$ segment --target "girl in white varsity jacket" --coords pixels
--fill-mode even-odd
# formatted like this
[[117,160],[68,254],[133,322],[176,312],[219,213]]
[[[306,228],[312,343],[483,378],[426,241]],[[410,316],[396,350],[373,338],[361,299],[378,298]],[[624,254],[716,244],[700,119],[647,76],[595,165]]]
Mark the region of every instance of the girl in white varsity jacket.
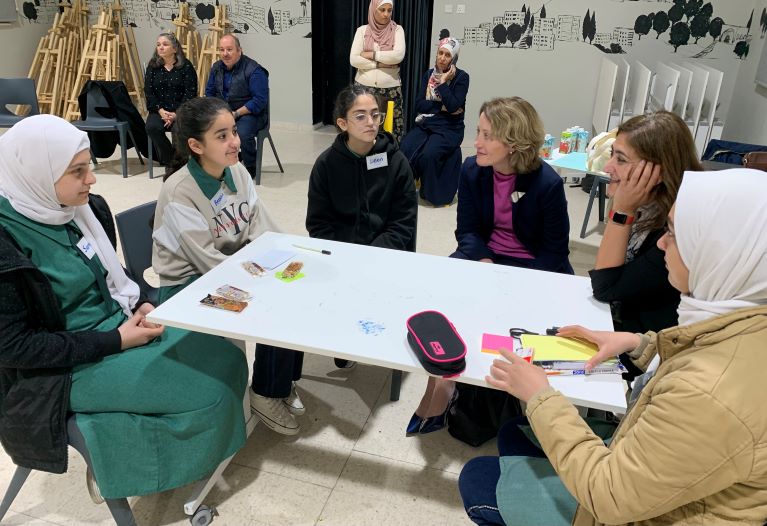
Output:
[[[154,222],[153,268],[160,278],[160,300],[164,301],[264,232],[278,230],[258,196],[248,171],[238,160],[240,140],[232,113],[224,101],[216,98],[196,98],[183,103],[176,112],[177,139],[176,166],[183,166],[165,180],[158,199]],[[257,344],[250,401],[252,409],[271,430],[290,435],[298,433],[299,425],[294,416],[305,412],[295,388],[295,381],[300,378],[303,353]]]

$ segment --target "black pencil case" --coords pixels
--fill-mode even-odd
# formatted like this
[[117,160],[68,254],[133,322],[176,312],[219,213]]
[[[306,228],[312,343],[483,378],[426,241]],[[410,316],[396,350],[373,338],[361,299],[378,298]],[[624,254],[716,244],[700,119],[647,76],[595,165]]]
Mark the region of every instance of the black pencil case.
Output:
[[407,338],[411,348],[426,371],[432,374],[447,377],[455,376],[461,373],[465,368],[466,345],[451,322],[440,312],[431,310],[418,313],[410,317],[407,321]]

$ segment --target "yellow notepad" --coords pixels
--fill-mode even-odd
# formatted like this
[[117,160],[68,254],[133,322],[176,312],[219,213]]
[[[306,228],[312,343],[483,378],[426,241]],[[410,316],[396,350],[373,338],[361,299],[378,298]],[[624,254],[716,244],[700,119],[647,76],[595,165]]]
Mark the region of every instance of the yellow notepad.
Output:
[[587,361],[596,354],[598,350],[596,345],[577,340],[557,336],[535,335],[522,334],[521,338],[521,342],[524,347],[530,347],[534,349],[534,353],[533,358],[534,362],[551,361]]

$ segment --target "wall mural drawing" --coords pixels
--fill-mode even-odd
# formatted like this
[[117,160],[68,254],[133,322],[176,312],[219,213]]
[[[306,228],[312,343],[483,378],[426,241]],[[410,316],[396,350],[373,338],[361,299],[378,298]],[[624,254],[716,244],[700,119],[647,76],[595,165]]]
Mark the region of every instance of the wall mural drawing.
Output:
[[[578,42],[592,46],[605,53],[617,54],[626,52],[629,47],[645,45],[648,39],[655,39],[668,45],[671,52],[693,58],[715,58],[711,54],[716,47],[728,46],[733,49],[731,57],[744,60],[748,55],[752,35],[751,28],[754,15],[753,10],[745,25],[728,23],[722,17],[716,16],[713,2],[701,0],[647,0],[649,10],[623,25],[606,28],[597,25],[599,20],[595,8],[588,8],[584,14],[563,14],[547,12],[548,0],[538,9],[522,3],[521,9],[507,11],[477,25],[463,28],[462,44],[522,50],[553,51],[558,42]],[[767,9],[763,9],[759,22],[762,39],[767,33]]]
[[[228,2],[216,0],[203,0],[199,2],[188,1],[190,11],[194,16],[198,30],[205,29],[212,19],[215,5],[224,4],[229,6],[228,15],[232,25],[232,32],[245,34],[261,32],[272,35],[290,35],[311,38],[311,0],[235,0]],[[122,12],[123,22],[136,28],[160,28],[171,29],[173,20],[178,12],[178,5],[185,0],[120,0],[123,8]],[[59,8],[57,0],[25,0],[22,4],[23,19],[28,23],[50,24]],[[95,23],[100,7],[108,7],[114,0],[88,0],[90,23]]]

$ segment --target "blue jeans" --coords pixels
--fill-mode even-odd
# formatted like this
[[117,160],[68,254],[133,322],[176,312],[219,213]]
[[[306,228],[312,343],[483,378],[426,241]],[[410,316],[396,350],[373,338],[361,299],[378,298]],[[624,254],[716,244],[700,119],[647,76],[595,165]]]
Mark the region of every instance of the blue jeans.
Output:
[[241,142],[241,149],[242,163],[248,168],[255,167],[256,163],[256,153],[257,149],[256,142],[256,136],[259,130],[264,127],[264,118],[260,115],[246,114],[236,120],[237,129]]
[[501,475],[498,457],[485,456],[472,459],[463,467],[459,477],[459,489],[466,513],[473,522],[481,526],[501,526],[505,525],[498,508],[496,497],[496,486]]
[[[463,468],[459,477],[459,489],[467,515],[472,521],[481,526],[501,526],[506,524],[502,518],[498,508],[496,496],[496,487],[501,474],[499,461],[498,457],[485,456],[472,459]],[[545,457],[544,452],[529,440],[527,436],[520,430],[519,425],[529,425],[526,417],[522,416],[509,421],[501,427],[497,440],[498,451],[501,456],[514,456]]]

